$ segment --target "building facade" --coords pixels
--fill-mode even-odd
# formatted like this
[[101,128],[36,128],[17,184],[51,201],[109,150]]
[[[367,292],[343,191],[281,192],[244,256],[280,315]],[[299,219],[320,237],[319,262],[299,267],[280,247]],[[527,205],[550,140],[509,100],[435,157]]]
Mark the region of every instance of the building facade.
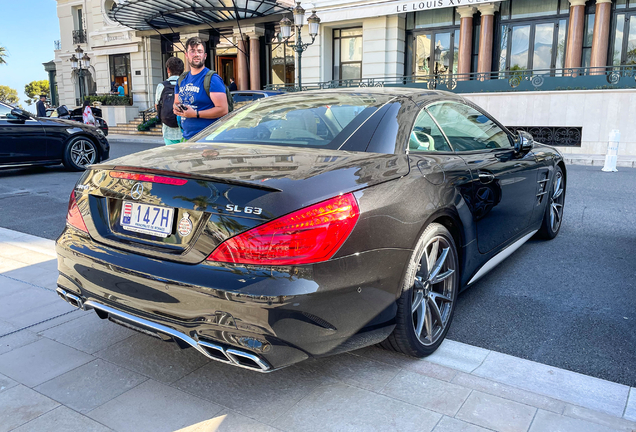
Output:
[[[142,110],[152,107],[155,87],[166,77],[163,66],[169,56],[183,57],[183,42],[194,34],[206,41],[208,54],[207,66],[218,71],[226,82],[234,77],[240,89],[285,88],[293,90],[301,67],[303,88],[323,88],[347,86],[409,86],[458,92],[477,102],[512,128],[531,128],[543,140],[562,146],[565,152],[604,153],[610,130],[620,128],[625,148],[621,151],[636,155],[636,127],[632,127],[624,108],[636,103],[636,18],[636,0],[359,0],[355,1],[321,0],[302,4],[309,14],[313,9],[321,19],[320,34],[303,55],[301,64],[292,49],[279,39],[281,13],[249,19],[165,25],[132,29],[121,25],[108,15],[110,10],[119,6],[114,0],[57,0],[62,43],[55,58],[60,104],[79,104],[79,86],[83,82],[85,93],[102,94],[121,84],[132,99],[132,110]],[[82,77],[72,70],[69,60],[78,45],[91,56],[90,76]],[[311,40],[304,25],[302,32],[303,41]],[[293,2],[286,0],[277,2],[291,9]],[[120,13],[127,12],[123,2]]]

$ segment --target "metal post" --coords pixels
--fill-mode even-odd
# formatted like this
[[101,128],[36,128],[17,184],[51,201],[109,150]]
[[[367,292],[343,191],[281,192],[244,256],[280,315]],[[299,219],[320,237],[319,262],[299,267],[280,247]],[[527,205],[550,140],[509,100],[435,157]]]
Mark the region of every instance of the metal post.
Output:
[[303,50],[301,34],[301,27],[297,26],[297,32],[296,30],[297,38],[295,45],[295,50],[298,56],[298,81],[299,91],[302,91],[302,54]]
[[84,97],[83,96],[83,70],[81,66],[80,66],[78,71],[79,75],[79,85],[80,101],[83,106]]

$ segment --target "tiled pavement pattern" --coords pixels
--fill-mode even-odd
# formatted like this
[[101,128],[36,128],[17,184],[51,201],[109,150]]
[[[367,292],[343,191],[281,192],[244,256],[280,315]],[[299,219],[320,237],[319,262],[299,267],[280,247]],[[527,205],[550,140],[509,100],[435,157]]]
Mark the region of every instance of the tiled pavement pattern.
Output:
[[57,273],[53,242],[0,228],[0,431],[199,431],[418,431],[453,432],[502,431],[599,432],[636,430],[636,389],[447,340],[436,354],[424,360],[416,360],[372,347],[341,355],[302,363],[270,374],[261,374],[210,361],[193,350],[184,350],[99,319],[94,312],[77,311],[57,297],[54,291]]

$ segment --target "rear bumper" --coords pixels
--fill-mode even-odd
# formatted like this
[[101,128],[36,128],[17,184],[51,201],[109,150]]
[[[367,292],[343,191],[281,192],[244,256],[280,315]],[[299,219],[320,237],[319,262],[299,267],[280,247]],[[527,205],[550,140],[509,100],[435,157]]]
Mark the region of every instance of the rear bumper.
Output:
[[292,267],[266,267],[222,265],[208,262],[191,265],[158,260],[130,253],[97,243],[72,228],[66,228],[56,243],[59,272],[58,284],[65,300],[76,296],[84,309],[95,309],[100,316],[162,338],[175,340],[183,347],[191,346],[212,359],[261,371],[270,371],[312,357],[323,356],[351,350],[376,343],[387,337],[393,329],[396,310],[396,300],[405,264],[411,252],[407,250],[377,250],[310,266]]

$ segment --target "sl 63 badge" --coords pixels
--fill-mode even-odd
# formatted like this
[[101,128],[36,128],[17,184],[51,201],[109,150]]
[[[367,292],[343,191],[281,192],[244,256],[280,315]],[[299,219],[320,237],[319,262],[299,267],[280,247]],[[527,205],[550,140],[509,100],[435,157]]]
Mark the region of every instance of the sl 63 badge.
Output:
[[241,213],[260,215],[262,212],[262,208],[254,207],[246,206],[248,207],[241,208],[237,205],[227,204],[226,207],[226,211],[236,213]]

